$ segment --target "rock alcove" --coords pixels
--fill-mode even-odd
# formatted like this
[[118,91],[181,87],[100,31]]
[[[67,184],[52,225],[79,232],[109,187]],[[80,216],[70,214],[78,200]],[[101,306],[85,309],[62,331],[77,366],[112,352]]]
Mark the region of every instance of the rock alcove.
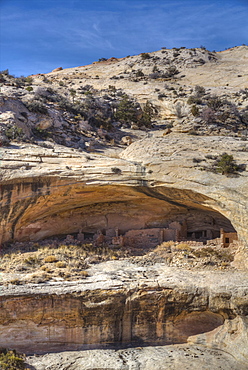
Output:
[[90,186],[80,182],[70,182],[60,179],[54,180],[44,179],[36,182],[27,182],[19,184],[10,184],[2,186],[2,202],[1,242],[14,240],[19,241],[36,241],[55,236],[65,236],[69,234],[83,235],[87,238],[100,232],[109,237],[121,236],[125,235],[130,238],[135,238],[155,245],[162,241],[173,240],[195,240],[204,241],[220,237],[221,228],[227,233],[234,233],[235,229],[229,219],[223,215],[224,211],[218,203],[202,194],[197,193],[190,190],[171,188],[160,186],[154,188],[143,186],[124,186],[118,185]]

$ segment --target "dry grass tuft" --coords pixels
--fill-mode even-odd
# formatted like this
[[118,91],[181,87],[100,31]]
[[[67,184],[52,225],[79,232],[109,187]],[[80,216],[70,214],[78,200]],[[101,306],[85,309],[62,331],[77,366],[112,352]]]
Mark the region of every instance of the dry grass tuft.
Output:
[[[0,271],[10,273],[14,284],[20,284],[26,282],[40,283],[54,278],[61,277],[68,280],[69,279],[87,277],[86,269],[93,263],[97,263],[108,260],[117,259],[127,256],[128,252],[123,249],[112,249],[107,246],[97,247],[90,243],[86,244],[76,245],[72,244],[68,245],[61,243],[56,244],[51,241],[43,242],[39,243],[22,243],[21,248],[19,247],[20,243],[14,244],[1,251],[0,258]],[[18,281],[14,282],[16,277],[12,275],[13,271],[18,274]],[[25,276],[29,276],[28,280]],[[22,273],[23,277],[21,278]]]
[[184,251],[191,252],[192,250],[192,248],[189,244],[185,243],[181,243],[174,246],[174,248],[175,250],[180,251]]
[[182,242],[180,243],[171,241],[169,242],[165,242],[159,245],[154,249],[149,251],[147,254],[143,255],[143,259],[148,263],[165,263],[171,266],[187,268],[194,268],[198,269],[201,268],[220,269],[224,269],[231,268],[231,263],[234,259],[235,251],[233,248],[223,248],[216,246],[211,247],[203,245],[202,246],[196,245],[192,242]]
[[46,257],[45,256],[44,261],[46,263],[54,263],[58,261],[58,260],[54,255],[50,255]]
[[84,270],[80,272],[80,274],[81,276],[86,278],[87,276],[88,278],[89,274],[87,271]]
[[58,261],[56,264],[56,267],[59,268],[66,268],[67,265],[66,262],[62,261]]

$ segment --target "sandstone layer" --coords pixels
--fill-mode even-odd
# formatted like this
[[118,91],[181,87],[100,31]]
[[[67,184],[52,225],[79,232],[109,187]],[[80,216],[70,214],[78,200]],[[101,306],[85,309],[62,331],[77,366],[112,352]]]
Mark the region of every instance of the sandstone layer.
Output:
[[[229,366],[236,363],[234,369],[245,369],[248,363],[247,342],[247,299],[248,287],[245,283],[245,272],[201,272],[185,271],[159,264],[149,267],[144,267],[125,261],[111,261],[94,266],[90,270],[90,277],[83,281],[20,286],[9,285],[2,289],[1,302],[1,345],[12,346],[15,342],[15,347],[28,353],[36,353],[93,348],[108,348],[108,346],[141,346],[145,354],[147,346],[155,345],[154,352],[158,351],[155,346],[175,345],[171,350],[177,352],[183,349],[175,344],[184,344],[188,351],[200,351],[209,359],[211,347],[215,351],[223,351],[223,362]],[[207,364],[199,355],[195,354],[194,365]],[[171,347],[161,347],[161,354],[165,355]],[[105,364],[102,369],[113,369]],[[80,368],[92,369],[89,365]],[[151,369],[156,368],[156,360]],[[196,288],[195,282],[197,278],[198,283]],[[172,367],[174,361],[169,361]],[[82,361],[86,361],[82,354]]]

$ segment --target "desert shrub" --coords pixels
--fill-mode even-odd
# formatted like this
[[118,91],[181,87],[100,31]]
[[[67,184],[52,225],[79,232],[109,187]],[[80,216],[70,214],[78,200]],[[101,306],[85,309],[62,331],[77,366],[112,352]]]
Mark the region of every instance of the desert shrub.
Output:
[[47,110],[46,106],[39,100],[35,99],[34,100],[27,102],[25,102],[25,105],[30,112],[45,114],[47,114]]
[[115,114],[115,118],[120,121],[125,122],[131,123],[132,122],[137,122],[137,110],[134,103],[129,98],[127,95],[124,95],[118,106]]
[[167,69],[167,70],[164,75],[164,77],[172,77],[179,73],[179,71],[178,71],[176,66],[172,65]]
[[168,242],[164,242],[156,247],[154,250],[155,253],[158,252],[171,251],[171,246],[172,248],[175,244],[175,242],[173,241],[166,241]]
[[206,108],[204,108],[201,114],[202,119],[208,124],[212,124],[212,123],[216,122],[216,115],[214,110],[208,107]]
[[50,132],[45,129],[43,129],[38,126],[39,127],[34,127],[32,128],[32,132],[34,136],[38,136],[39,138],[44,139],[48,138],[51,134],[51,132]]
[[78,103],[76,103],[74,104],[65,98],[62,97],[60,101],[58,103],[59,107],[64,110],[74,114],[74,115],[81,114],[84,118],[85,116],[84,107],[82,104]]
[[143,108],[142,112],[142,116],[138,123],[139,123],[139,126],[141,126],[143,125],[147,127],[151,127],[152,118],[154,117],[156,113],[154,108],[150,102],[148,100]]
[[108,89],[112,92],[115,93],[117,90],[115,86],[113,85],[109,85]]
[[53,255],[49,255],[45,257],[44,262],[47,263],[53,263],[58,261],[58,259]]
[[144,75],[144,73],[140,70],[139,69],[136,73],[136,77],[143,77]]
[[29,266],[33,266],[31,267],[35,266],[40,265],[40,261],[38,257],[37,259],[37,256],[33,255],[35,256],[30,256],[24,259],[23,263]]
[[28,84],[32,84],[33,82],[33,78],[30,76],[26,77],[25,83],[26,82]]
[[9,74],[9,70],[7,69],[0,71],[0,74],[3,75],[8,76]]
[[35,96],[37,100],[39,100],[43,102],[51,101],[52,102],[58,102],[62,100],[63,98],[62,96],[55,91],[50,87],[47,88],[47,89],[40,87],[38,87],[35,92]]
[[150,59],[151,58],[149,53],[141,53],[141,56],[142,60]]
[[185,243],[181,243],[177,245],[175,245],[174,249],[175,247],[175,250],[181,251],[185,251],[190,252],[192,249],[189,244]]
[[0,350],[0,369],[3,370],[25,370],[25,362],[24,364],[25,355],[18,353],[14,350],[9,350],[2,348]]
[[99,62],[107,61],[107,58],[101,57],[103,58],[99,58],[98,61]]
[[112,170],[111,171],[115,174],[121,174],[121,172],[122,172],[120,168],[114,167],[110,169]]
[[69,89],[70,96],[72,97],[73,102],[74,104],[74,100],[76,95],[76,90],[72,89]]
[[43,78],[43,82],[50,84],[52,84],[52,80],[47,78],[45,75]]
[[193,160],[193,163],[202,163],[200,162],[204,161],[204,159],[198,158],[193,158],[192,162]]
[[65,268],[67,266],[66,262],[62,261],[58,261],[57,263],[56,261],[56,267],[59,268]]
[[51,276],[49,276],[49,274],[47,272],[43,271],[41,272],[35,273],[30,276],[29,280],[25,281],[27,282],[37,284],[43,283],[49,280],[50,280]]
[[236,163],[232,155],[226,154],[228,153],[223,153],[216,161],[213,165],[213,169],[217,172],[222,174],[223,175],[232,174],[239,170],[239,166]]
[[243,123],[247,125],[248,125],[248,110],[245,110],[240,113],[240,118],[242,122]]
[[25,88],[26,90],[30,92],[33,91],[33,87],[29,86]]
[[227,110],[223,112],[218,112],[217,115],[218,120],[222,122],[223,123],[231,116],[231,112]]
[[199,108],[195,105],[194,104],[191,108],[191,111],[192,115],[196,117],[199,116]]
[[205,88],[202,86],[196,85],[195,88],[195,93],[198,95],[196,96],[201,96],[205,94]]
[[11,126],[13,127],[8,128],[5,132],[6,137],[10,140],[20,140],[22,139],[24,134],[22,128],[18,127],[15,125]]
[[212,96],[207,99],[207,106],[215,111],[216,111],[221,107],[222,107],[224,103],[219,97],[215,96]]
[[162,93],[158,94],[158,99],[161,100],[164,98],[168,97],[167,96],[165,93]]
[[229,263],[233,261],[234,259],[234,258],[233,254],[226,250],[218,250],[211,247],[203,247],[205,248],[201,248],[192,250],[192,253],[195,257],[200,258],[216,258],[222,261],[223,262]]
[[193,95],[189,97],[187,101],[187,104],[191,105],[192,104],[202,104],[202,100],[198,97],[194,95]]
[[80,270],[80,275],[85,278],[89,276],[89,273],[87,271],[83,270],[81,272]]
[[25,77],[21,76],[22,77],[18,77],[14,79],[15,85],[18,87],[23,87],[25,85],[26,79]]

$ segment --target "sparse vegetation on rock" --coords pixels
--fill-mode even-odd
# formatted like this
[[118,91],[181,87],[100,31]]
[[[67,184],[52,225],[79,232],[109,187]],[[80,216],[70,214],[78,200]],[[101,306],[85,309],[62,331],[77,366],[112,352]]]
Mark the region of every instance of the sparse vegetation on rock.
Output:
[[228,153],[223,153],[216,161],[214,165],[214,168],[215,170],[223,175],[226,175],[235,173],[239,170],[239,166],[236,163],[232,155],[226,154]]

